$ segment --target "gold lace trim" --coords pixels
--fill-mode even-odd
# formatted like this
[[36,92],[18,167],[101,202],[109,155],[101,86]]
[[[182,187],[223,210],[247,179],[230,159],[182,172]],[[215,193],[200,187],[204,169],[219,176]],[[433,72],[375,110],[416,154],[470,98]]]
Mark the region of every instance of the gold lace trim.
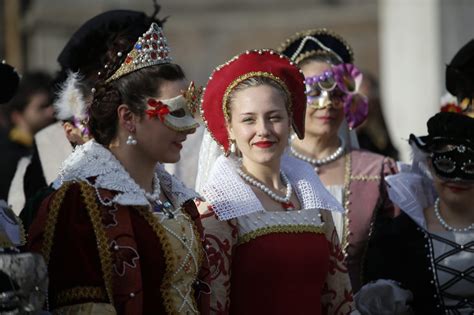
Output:
[[94,231],[96,237],[99,254],[106,292],[110,302],[113,306],[112,275],[112,256],[109,250],[108,241],[102,222],[99,208],[96,202],[95,190],[91,186],[84,182],[80,182],[81,191]]
[[177,262],[172,250],[170,242],[166,235],[166,231],[163,227],[154,216],[147,208],[142,207],[138,208],[137,206],[138,213],[144,217],[144,218],[153,229],[155,233],[159,239],[162,247],[165,258],[166,266],[166,270],[160,289],[163,299],[163,303],[168,314],[178,314],[178,312],[173,306],[171,292],[165,288],[171,287],[173,267],[177,265]]
[[351,176],[351,180],[371,181],[377,181],[381,179],[382,178],[378,175],[371,176],[359,175],[354,175],[356,176]]
[[43,238],[44,236],[43,246],[42,244],[41,252],[45,260],[45,263],[48,265],[53,244],[54,235],[60,207],[64,198],[66,193],[70,187],[70,183],[64,183],[62,186],[55,194],[52,198],[49,208],[48,216],[45,224],[44,233]]
[[344,186],[344,194],[342,204],[345,210],[344,222],[343,235],[342,239],[340,241],[343,252],[346,257],[349,244],[348,238],[350,233],[349,223],[350,225],[349,217],[350,207],[349,209],[350,201],[349,199],[351,194],[350,187],[352,176],[351,177],[352,169],[352,157],[350,151],[345,155],[345,163]]
[[88,299],[101,300],[107,300],[107,294],[104,288],[100,287],[75,287],[59,292],[57,295],[57,305],[63,305],[74,304],[82,300]]
[[273,226],[269,226],[261,228],[245,234],[239,237],[238,244],[243,244],[248,242],[261,236],[274,233],[302,233],[306,232],[317,233],[324,233],[324,225],[317,226],[311,225],[275,225]]
[[77,304],[63,307],[55,309],[53,312],[54,315],[58,314],[65,315],[75,315],[79,314],[96,315],[117,315],[115,308],[111,304],[105,303],[84,303],[82,304]]

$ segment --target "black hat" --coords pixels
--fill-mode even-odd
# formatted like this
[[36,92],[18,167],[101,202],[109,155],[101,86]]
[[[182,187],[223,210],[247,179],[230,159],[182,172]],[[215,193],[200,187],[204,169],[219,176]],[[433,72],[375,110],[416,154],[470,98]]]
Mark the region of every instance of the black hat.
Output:
[[474,40],[471,40],[458,51],[446,69],[446,87],[449,92],[457,97],[459,102],[465,98],[474,98]]
[[19,84],[20,78],[17,72],[12,66],[4,62],[0,62],[0,82],[2,82],[0,93],[0,104],[7,103],[14,96]]
[[294,35],[281,44],[278,51],[290,58],[294,63],[298,63],[311,56],[324,54],[328,55],[333,59],[337,59],[338,63],[353,63],[353,53],[351,48],[342,37],[324,28],[322,29],[315,29],[299,32]]
[[428,136],[417,137],[412,134],[410,137],[410,143],[414,143],[421,149],[426,152],[436,151],[436,148],[440,145],[453,144],[455,145],[462,144],[471,148],[474,150],[474,118],[457,113],[449,112],[440,112],[429,119],[427,123],[428,132]]
[[118,35],[124,34],[134,40],[144,33],[150,26],[152,22],[156,22],[161,27],[164,21],[153,18],[159,10],[159,6],[156,6],[154,16],[149,17],[142,12],[127,10],[114,10],[105,12],[98,15],[89,20],[76,31],[61,52],[57,59],[62,68],[75,72],[79,71],[87,77],[91,71],[95,72],[103,66],[101,59],[108,49],[108,45],[104,44],[113,40]]

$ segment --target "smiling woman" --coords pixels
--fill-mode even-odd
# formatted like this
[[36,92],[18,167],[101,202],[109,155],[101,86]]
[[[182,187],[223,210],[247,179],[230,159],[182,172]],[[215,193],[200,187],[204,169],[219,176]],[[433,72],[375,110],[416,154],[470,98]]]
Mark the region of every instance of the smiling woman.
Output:
[[[211,311],[220,314],[348,314],[353,310],[351,290],[346,268],[342,263],[342,256],[336,232],[332,223],[331,211],[342,211],[340,205],[324,188],[310,165],[289,156],[285,153],[291,126],[299,137],[303,137],[306,100],[302,75],[296,66],[283,56],[271,50],[255,50],[241,54],[214,71],[207,85],[201,104],[203,117],[212,136],[222,148],[224,155],[217,158],[202,189],[206,202],[197,202],[202,215],[211,269]],[[200,152],[211,149],[206,147]]]
[[363,281],[362,274],[364,252],[370,236],[371,225],[376,221],[395,216],[398,211],[389,200],[383,180],[384,176],[396,173],[395,161],[383,156],[358,149],[338,135],[348,133],[347,127],[354,128],[363,123],[368,113],[367,98],[358,92],[362,79],[362,74],[354,65],[354,56],[351,48],[342,37],[326,29],[314,29],[296,33],[281,45],[280,51],[296,63],[304,74],[307,100],[305,139],[292,138],[290,145],[291,154],[302,161],[310,162],[324,185],[345,209],[344,213],[333,213],[333,217],[338,234],[341,241],[354,292],[357,292]]
[[159,162],[173,163],[179,160],[183,140],[198,127],[189,110],[190,101],[197,97],[186,91],[186,81],[182,69],[171,61],[166,39],[159,25],[152,21],[140,32],[121,32],[111,39],[104,60],[103,71],[99,71],[89,112],[88,127],[94,139],[77,148],[64,163],[60,175],[61,187],[44,201],[29,232],[29,248],[42,253],[48,263],[50,279],[49,288],[49,307],[58,312],[92,314],[207,314],[206,295],[198,293],[207,285],[199,275],[205,264],[200,232],[202,232],[197,209],[192,199],[198,196],[165,171]]

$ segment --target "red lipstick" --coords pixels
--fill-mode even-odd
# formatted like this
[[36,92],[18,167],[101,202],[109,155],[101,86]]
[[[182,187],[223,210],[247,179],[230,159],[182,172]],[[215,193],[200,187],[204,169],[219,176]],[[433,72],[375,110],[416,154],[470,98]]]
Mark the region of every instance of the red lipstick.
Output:
[[454,193],[460,193],[469,190],[469,187],[464,185],[460,185],[453,183],[447,183],[443,185],[446,187]]
[[334,120],[334,117],[330,116],[320,116],[316,118],[325,122],[328,122]]
[[272,146],[273,146],[274,142],[268,141],[258,141],[260,142],[255,142],[254,145],[260,148],[268,148]]

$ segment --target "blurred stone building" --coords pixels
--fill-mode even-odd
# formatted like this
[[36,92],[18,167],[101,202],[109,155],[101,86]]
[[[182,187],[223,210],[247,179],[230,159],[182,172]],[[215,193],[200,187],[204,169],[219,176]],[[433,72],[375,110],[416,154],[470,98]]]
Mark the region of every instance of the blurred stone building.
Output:
[[[353,48],[357,66],[375,74],[381,82],[384,110],[393,140],[400,150],[404,160],[408,160],[408,149],[405,143],[409,133],[426,133],[425,120],[438,110],[439,98],[444,91],[444,65],[449,62],[455,52],[469,39],[474,37],[474,2],[470,0],[260,0],[161,0],[160,17],[169,16],[165,29],[175,61],[183,66],[189,78],[203,85],[213,68],[246,49],[276,47],[287,37],[298,31],[311,28],[326,27],[342,35]],[[112,9],[132,9],[153,13],[153,4],[151,0],[0,0],[2,18],[0,22],[0,56],[22,69],[42,69],[53,71],[58,68],[56,57],[72,33],[87,19],[101,12]]]

